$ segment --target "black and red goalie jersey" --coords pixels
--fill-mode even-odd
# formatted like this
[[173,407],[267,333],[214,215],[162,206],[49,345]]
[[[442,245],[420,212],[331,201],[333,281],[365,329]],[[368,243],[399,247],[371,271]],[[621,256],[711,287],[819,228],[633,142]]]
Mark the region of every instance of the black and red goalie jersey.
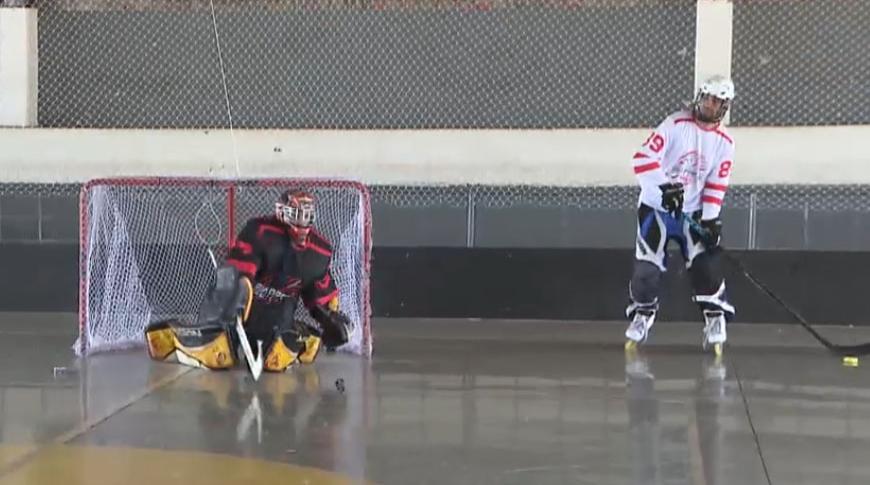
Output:
[[[235,268],[252,282],[254,289],[254,300],[247,323],[253,338],[259,337],[270,338],[269,332],[276,328],[285,328],[293,324],[293,316],[300,298],[313,317],[322,327],[324,343],[329,347],[337,347],[347,341],[346,317],[338,316],[338,289],[331,273],[332,247],[329,241],[314,228],[316,209],[313,195],[300,190],[289,190],[275,204],[275,212],[272,216],[253,218],[246,223],[230,251],[226,264]],[[336,322],[336,317],[344,322]]]
[[250,219],[239,234],[229,253],[226,264],[235,267],[241,275],[248,277],[254,285],[254,305],[264,304],[269,305],[281,304],[289,299],[296,301],[301,297],[306,307],[319,306],[332,306],[334,310],[338,300],[338,289],[331,274],[332,247],[325,237],[308,227],[304,239],[298,236],[299,229],[286,225],[275,216]]

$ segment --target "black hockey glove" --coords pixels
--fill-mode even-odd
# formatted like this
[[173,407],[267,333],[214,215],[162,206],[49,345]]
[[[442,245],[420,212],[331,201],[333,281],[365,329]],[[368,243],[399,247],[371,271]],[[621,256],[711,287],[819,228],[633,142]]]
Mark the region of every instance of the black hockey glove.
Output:
[[347,343],[353,324],[346,315],[340,312],[330,310],[319,305],[316,305],[309,309],[312,316],[319,324],[321,328],[320,335],[327,349],[332,350],[346,343]]
[[713,219],[703,220],[700,223],[701,227],[705,229],[705,233],[700,235],[705,246],[709,249],[715,248],[719,246],[721,238],[722,226],[722,221],[719,217]]
[[683,184],[679,183],[667,183],[659,186],[662,192],[662,207],[674,217],[679,217],[682,212],[684,192]]

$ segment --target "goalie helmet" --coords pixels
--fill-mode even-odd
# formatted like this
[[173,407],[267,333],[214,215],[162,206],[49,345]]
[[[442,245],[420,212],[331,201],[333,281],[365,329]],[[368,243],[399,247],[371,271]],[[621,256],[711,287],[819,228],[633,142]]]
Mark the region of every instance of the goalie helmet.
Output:
[[[729,79],[723,76],[714,76],[704,81],[700,87],[692,104],[693,115],[696,119],[705,122],[716,123],[722,120],[730,107],[735,95],[734,83]],[[718,99],[721,103],[712,111],[704,108],[704,104],[710,98]]]
[[290,233],[295,243],[301,245],[305,244],[309,233],[315,221],[315,200],[312,194],[299,189],[292,189],[284,192],[276,203],[275,206],[276,217],[285,224],[288,225]]

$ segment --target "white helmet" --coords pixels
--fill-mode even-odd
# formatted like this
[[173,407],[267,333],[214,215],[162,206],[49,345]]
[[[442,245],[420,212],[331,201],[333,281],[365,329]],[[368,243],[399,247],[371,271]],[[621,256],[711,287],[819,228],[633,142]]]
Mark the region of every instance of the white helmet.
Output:
[[[722,120],[727,112],[735,96],[735,91],[733,82],[724,76],[716,75],[705,80],[700,87],[693,103],[693,111],[696,118],[706,122],[717,122]],[[712,96],[723,101],[722,105],[713,118],[711,119],[702,115],[700,108],[700,101],[707,96]]]

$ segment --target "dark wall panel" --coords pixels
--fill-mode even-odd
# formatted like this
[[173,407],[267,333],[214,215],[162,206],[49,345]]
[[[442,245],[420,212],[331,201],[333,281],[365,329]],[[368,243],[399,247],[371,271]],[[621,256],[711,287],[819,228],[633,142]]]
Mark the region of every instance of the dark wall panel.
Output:
[[527,247],[633,247],[635,231],[633,209],[583,209],[571,206],[558,207],[522,206],[518,205],[509,207],[481,207],[475,210],[475,246],[516,248]]
[[804,216],[804,211],[799,209],[765,209],[757,212],[756,216],[757,220],[756,239],[755,244],[758,249],[802,249],[806,248]]
[[[374,309],[377,315],[400,317],[546,318],[620,320],[627,302],[627,283],[631,273],[633,251],[618,249],[472,249],[426,248],[411,249],[384,248],[378,251],[373,277]],[[754,275],[814,323],[867,324],[862,310],[854,303],[865,298],[864,274],[853,270],[870,264],[870,253],[851,253],[784,251],[735,252]],[[762,293],[734,266],[725,263],[729,294],[737,309],[739,322],[792,322],[788,313]],[[661,319],[702,321],[697,307],[690,301],[688,275],[677,254],[673,254],[669,272],[664,280]]]
[[[468,317],[487,318],[620,320],[627,300],[627,281],[631,273],[632,252],[624,249],[569,249],[405,248],[381,247],[374,250],[372,282],[373,311],[375,316],[404,317]],[[862,306],[854,304],[866,298],[865,275],[854,268],[870,267],[870,253],[779,251],[752,251],[738,254],[752,273],[814,323],[867,324]],[[75,244],[28,244],[0,243],[0,311],[78,311],[78,250]],[[744,322],[791,322],[789,315],[755,288],[735,267],[726,265],[729,293],[738,310],[737,320]],[[662,299],[662,320],[700,320],[699,312],[690,301],[687,273],[675,255],[666,279]]]
[[37,240],[39,235],[39,208],[36,198],[22,195],[6,195],[0,197],[0,238],[6,241],[28,241]]
[[748,244],[749,232],[749,211],[744,208],[732,208],[727,206],[722,209],[720,214],[723,224],[722,242],[723,246],[735,249],[746,249]]
[[870,213],[861,211],[850,212],[825,210],[827,211],[812,211],[808,213],[807,234],[808,246],[815,249],[866,251],[870,245]]
[[52,241],[77,241],[79,237],[79,198],[74,195],[61,197],[41,197],[39,202],[41,239]]
[[77,311],[79,279],[78,274],[78,245],[67,243],[45,243],[41,244],[23,243],[0,243],[0,311],[29,311],[52,312],[56,311],[71,312]]
[[377,246],[395,246],[408,247],[429,245],[443,247],[464,247],[467,243],[468,221],[468,212],[466,208],[440,205],[423,207],[408,206],[404,207],[382,203],[372,202],[373,244]]

